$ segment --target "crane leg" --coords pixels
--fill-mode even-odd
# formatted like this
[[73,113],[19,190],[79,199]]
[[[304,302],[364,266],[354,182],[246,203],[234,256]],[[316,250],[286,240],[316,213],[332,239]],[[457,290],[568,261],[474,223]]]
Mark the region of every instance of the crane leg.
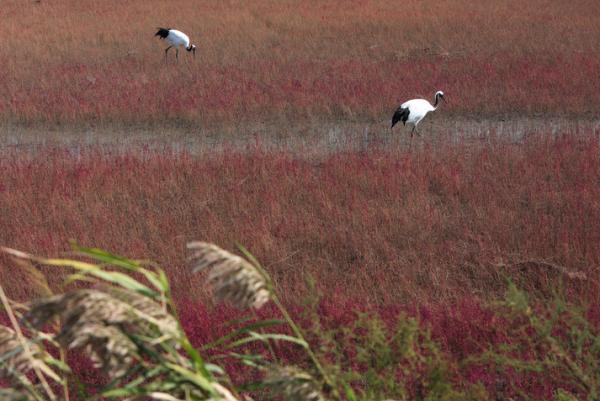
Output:
[[178,48],[176,48],[176,59],[178,62]]
[[165,63],[169,62],[168,61],[167,57],[169,49],[173,46],[170,46],[166,48],[165,51]]
[[420,138],[421,136],[421,135],[417,128],[417,124],[415,124],[414,127],[414,131]]

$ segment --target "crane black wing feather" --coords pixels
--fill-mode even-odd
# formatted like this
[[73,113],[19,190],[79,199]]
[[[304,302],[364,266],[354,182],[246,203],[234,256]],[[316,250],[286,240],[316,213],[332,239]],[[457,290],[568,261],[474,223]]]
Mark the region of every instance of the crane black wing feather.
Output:
[[406,122],[410,113],[409,109],[405,108],[399,107],[395,112],[392,119],[392,123],[391,127],[392,129],[397,122],[402,121],[405,126]]
[[159,27],[157,32],[155,35],[155,36],[159,36],[163,39],[167,37],[169,34],[169,30],[172,28],[161,28]]

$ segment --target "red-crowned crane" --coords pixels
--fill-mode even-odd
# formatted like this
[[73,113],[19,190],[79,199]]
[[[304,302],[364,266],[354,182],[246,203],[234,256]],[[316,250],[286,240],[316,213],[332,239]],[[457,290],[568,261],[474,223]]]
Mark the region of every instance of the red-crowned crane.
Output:
[[428,113],[436,110],[440,100],[445,100],[443,91],[437,91],[435,94],[435,102],[432,106],[427,100],[421,99],[414,99],[407,101],[398,107],[393,116],[392,121],[391,128],[401,120],[405,126],[408,123],[413,125],[413,128],[411,132],[411,139],[415,132],[420,135],[417,130],[417,126],[419,123]]
[[192,52],[195,58],[196,46],[193,44],[191,44],[189,37],[184,33],[178,30],[173,29],[169,28],[159,28],[155,35],[166,41],[169,45],[165,50],[165,62],[167,62],[167,55],[169,50],[174,47],[176,51],[176,58],[178,61],[178,55],[179,47],[182,46],[189,52]]

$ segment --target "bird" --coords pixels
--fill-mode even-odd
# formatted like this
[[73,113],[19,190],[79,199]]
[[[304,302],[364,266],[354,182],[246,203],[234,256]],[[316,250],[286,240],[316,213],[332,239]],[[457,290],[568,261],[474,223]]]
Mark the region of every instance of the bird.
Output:
[[182,46],[189,52],[192,52],[195,58],[196,46],[190,42],[188,35],[178,30],[173,29],[169,28],[159,28],[155,35],[165,40],[169,45],[165,50],[165,62],[167,62],[167,58],[168,52],[173,46],[176,51],[176,58],[178,61],[178,55],[179,47]]
[[401,120],[405,126],[408,123],[413,125],[413,128],[411,132],[411,139],[415,132],[420,135],[417,129],[417,126],[424,117],[430,112],[436,110],[440,101],[441,100],[445,101],[444,94],[441,90],[435,93],[435,102],[433,106],[426,99],[413,99],[405,102],[398,107],[393,116],[392,121],[391,128]]

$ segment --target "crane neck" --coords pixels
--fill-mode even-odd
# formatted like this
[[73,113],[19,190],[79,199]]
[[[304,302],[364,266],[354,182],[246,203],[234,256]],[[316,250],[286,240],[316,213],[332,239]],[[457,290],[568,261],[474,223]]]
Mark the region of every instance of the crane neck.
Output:
[[439,106],[441,102],[439,101],[444,99],[443,98],[442,95],[435,94],[435,101],[433,106],[433,110],[436,110]]

